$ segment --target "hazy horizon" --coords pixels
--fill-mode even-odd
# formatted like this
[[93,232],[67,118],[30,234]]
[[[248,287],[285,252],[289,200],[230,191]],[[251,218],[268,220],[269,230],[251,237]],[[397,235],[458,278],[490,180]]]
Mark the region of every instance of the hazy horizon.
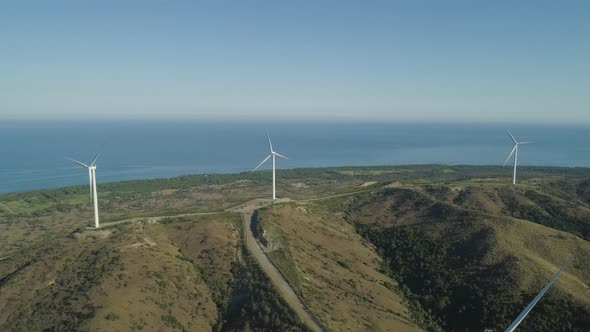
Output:
[[[0,122],[0,149],[6,157],[0,166],[0,192],[15,191],[86,183],[85,171],[63,157],[68,157],[87,162],[100,151],[98,178],[99,183],[136,179],[168,177],[186,174],[233,173],[252,170],[269,152],[265,129],[269,130],[276,151],[287,156],[290,160],[278,160],[278,168],[431,164],[501,165],[512,149],[512,143],[504,129],[509,128],[518,140],[536,142],[519,150],[520,165],[590,167],[590,148],[586,146],[590,133],[590,125],[537,125],[404,123],[348,121],[344,122],[298,121],[271,122],[267,121],[88,121],[79,121],[30,121]],[[507,177],[511,174],[510,166],[506,168]]]
[[281,124],[358,124],[370,125],[372,124],[407,125],[475,125],[494,126],[509,129],[513,126],[562,127],[586,127],[590,128],[590,122],[586,122],[573,120],[561,122],[555,121],[537,121],[533,120],[529,121],[487,121],[483,120],[479,121],[467,119],[463,121],[459,119],[424,119],[420,120],[410,119],[376,118],[298,118],[245,117],[243,118],[237,117],[226,118],[222,117],[198,117],[172,118],[163,116],[159,117],[137,119],[132,117],[121,117],[117,118],[113,117],[91,117],[88,116],[81,118],[72,117],[66,118],[55,117],[51,118],[36,118],[32,119],[24,118],[12,118],[0,120],[2,125],[11,124],[53,124],[73,123],[90,125],[109,124],[156,123],[172,124],[183,123],[203,124],[203,123],[226,124],[258,124],[262,125]]

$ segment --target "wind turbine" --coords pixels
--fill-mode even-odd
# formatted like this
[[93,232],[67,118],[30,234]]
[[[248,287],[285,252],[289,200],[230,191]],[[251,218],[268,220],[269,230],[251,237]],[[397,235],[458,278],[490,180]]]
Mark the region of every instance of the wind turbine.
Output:
[[275,180],[276,180],[275,176],[276,156],[277,156],[284,159],[288,159],[288,158],[274,151],[268,131],[269,130],[266,130],[268,141],[269,141],[270,153],[252,172],[256,171],[256,170],[264,164],[268,159],[272,157],[272,172],[273,194],[273,200],[276,200],[276,184]]
[[518,162],[518,149],[519,145],[525,144],[529,144],[531,142],[518,142],[510,132],[507,128],[506,131],[514,143],[515,144],[511,152],[507,158],[504,164],[505,167],[508,161],[512,156],[514,153],[514,161],[513,180],[513,185],[517,184],[516,183],[517,164]]
[[66,157],[66,159],[70,160],[79,165],[83,167],[88,169],[89,178],[90,192],[90,197],[93,202],[94,210],[95,224],[95,228],[100,228],[99,223],[98,202],[97,198],[96,179],[96,163],[98,156],[99,158],[100,153],[96,153],[94,160],[88,165],[73,159]]
[[506,329],[505,332],[511,332],[515,330],[537,303],[557,279],[559,276],[571,262],[573,258],[571,255],[561,268],[546,285],[537,295],[533,300]]

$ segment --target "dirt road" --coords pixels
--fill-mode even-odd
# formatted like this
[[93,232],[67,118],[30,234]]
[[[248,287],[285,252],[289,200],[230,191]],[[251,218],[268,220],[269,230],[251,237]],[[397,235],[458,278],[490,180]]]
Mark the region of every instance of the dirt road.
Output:
[[251,222],[253,211],[261,205],[259,200],[258,204],[248,205],[240,209],[243,214],[243,225],[247,248],[257,261],[259,265],[271,280],[281,294],[283,298],[304,323],[310,330],[319,332],[323,330],[311,313],[307,309],[281,274],[264,253],[255,239],[251,229]]
[[[111,222],[105,223],[100,224],[100,228],[104,228],[120,224],[132,222],[137,222],[144,221],[150,223],[155,223],[167,218],[173,218],[180,217],[195,216],[210,215],[222,213],[224,211],[216,211],[218,212],[213,212],[191,213],[187,213],[175,215],[166,216],[148,217],[139,217],[128,219]],[[95,229],[95,226],[89,226],[88,229]]]
[[[324,331],[317,320],[307,309],[301,300],[295,293],[286,280],[264,253],[253,235],[251,228],[251,221],[253,212],[257,209],[273,203],[270,199],[256,199],[242,205],[230,208],[224,211],[243,213],[243,225],[247,248],[254,257],[262,269],[271,280],[282,296],[287,303],[300,318],[307,327],[316,332]],[[102,224],[101,228],[124,223],[139,221],[157,222],[165,218],[198,215],[209,215],[224,212],[223,210],[218,212],[198,213],[189,213],[172,216],[146,217],[135,218]],[[352,195],[375,190],[375,188],[365,190],[339,194],[316,198],[303,200],[299,200],[299,202],[308,202],[336,197]],[[292,201],[289,199],[278,199],[274,203],[278,203]]]
[[[230,212],[241,213],[243,217],[244,229],[247,248],[254,257],[262,269],[271,280],[289,306],[312,331],[319,332],[323,330],[312,315],[307,310],[305,306],[275,266],[271,263],[258,244],[251,230],[250,224],[253,212],[257,209],[273,203],[270,199],[256,199],[242,205],[233,207],[226,210]],[[196,213],[189,213],[170,216],[148,217],[140,217],[101,224],[100,229],[124,223],[145,221],[150,222],[158,222],[166,218],[175,217],[204,215],[208,215],[225,212],[219,210],[218,212]],[[275,203],[291,201],[288,199],[279,199]],[[89,229],[94,229],[94,227],[89,227]]]

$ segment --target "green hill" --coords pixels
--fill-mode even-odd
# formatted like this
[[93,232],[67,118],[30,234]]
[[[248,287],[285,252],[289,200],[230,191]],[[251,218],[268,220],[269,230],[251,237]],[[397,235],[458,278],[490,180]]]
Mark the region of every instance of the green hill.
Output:
[[[518,329],[526,331],[585,331],[590,329],[590,168],[521,167],[519,185],[510,185],[510,169],[494,166],[461,166],[417,165],[388,167],[353,167],[283,170],[278,172],[278,195],[292,200],[257,210],[254,230],[266,253],[316,319],[330,331],[388,331],[415,330],[476,331],[505,329],[572,253],[575,259]],[[192,330],[235,331],[263,329],[306,330],[244,247],[241,217],[232,207],[270,194],[270,173],[264,172],[107,183],[98,185],[102,222],[134,219],[127,223],[98,230],[86,229],[93,220],[86,186],[0,194],[0,331],[70,330],[115,331],[152,330]]]
[[551,290],[522,324],[520,329],[534,331],[558,331],[587,330],[590,326],[590,290],[588,282],[590,276],[588,230],[590,223],[590,210],[586,202],[577,194],[586,183],[534,179],[515,187],[488,181],[460,181],[434,185],[411,185],[388,189],[356,198],[348,203],[346,219],[355,225],[358,231],[377,247],[385,261],[385,269],[402,285],[408,298],[415,301],[437,321],[438,329],[459,331],[469,329],[482,330],[487,328],[498,330],[506,327],[545,284],[571,254],[575,255],[574,261]]

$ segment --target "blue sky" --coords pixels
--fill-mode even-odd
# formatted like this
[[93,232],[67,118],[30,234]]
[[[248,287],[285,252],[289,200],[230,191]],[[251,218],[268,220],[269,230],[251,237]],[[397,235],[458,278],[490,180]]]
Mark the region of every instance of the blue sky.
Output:
[[0,4],[0,120],[21,119],[277,119],[312,119],[416,121],[462,121],[590,123],[590,1],[185,1],[57,1],[5,1]]

